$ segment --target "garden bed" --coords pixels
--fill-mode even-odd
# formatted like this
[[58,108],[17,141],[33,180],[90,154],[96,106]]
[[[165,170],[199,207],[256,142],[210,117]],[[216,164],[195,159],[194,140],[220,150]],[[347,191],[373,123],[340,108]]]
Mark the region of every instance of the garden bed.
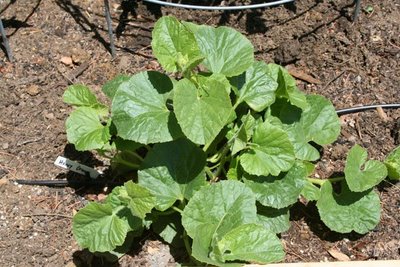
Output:
[[[181,19],[213,25],[225,25],[233,27],[245,34],[254,44],[257,59],[286,65],[298,77],[299,88],[308,93],[319,93],[330,99],[337,108],[374,103],[399,103],[400,73],[399,61],[400,53],[399,24],[397,19],[400,15],[399,6],[393,1],[363,2],[364,7],[372,7],[362,12],[358,22],[352,23],[352,1],[297,1],[296,5],[283,6],[271,9],[228,13],[184,10],[139,4],[131,11],[123,12],[117,3],[112,3],[113,26],[118,29],[117,56],[114,61],[108,52],[108,40],[103,12],[103,1],[33,1],[28,4],[20,2],[0,1],[1,16],[10,39],[16,62],[10,65],[2,56],[0,63],[0,104],[2,111],[0,119],[0,131],[3,137],[0,143],[0,195],[2,203],[0,218],[0,247],[3,253],[0,257],[0,265],[37,265],[58,266],[72,262],[86,264],[96,261],[90,253],[80,251],[71,234],[71,216],[90,200],[101,200],[105,194],[102,188],[55,188],[20,186],[6,181],[14,179],[43,179],[76,178],[73,174],[68,174],[52,165],[59,154],[92,166],[108,165],[107,161],[88,153],[77,153],[71,145],[67,145],[64,123],[70,108],[62,103],[62,94],[69,83],[84,83],[99,93],[101,85],[119,73],[136,73],[142,70],[161,69],[151,55],[150,40],[152,26],[161,14],[171,14]],[[315,205],[299,202],[293,210],[291,228],[281,235],[287,253],[285,262],[329,261],[348,258],[354,260],[399,259],[400,235],[399,227],[400,211],[399,186],[383,182],[379,189],[383,208],[380,223],[375,230],[363,236],[353,234],[341,235],[331,232],[319,221]],[[371,111],[342,116],[342,134],[333,145],[325,147],[323,156],[316,173],[325,178],[342,169],[349,147],[357,143],[367,148],[370,157],[381,160],[400,143],[399,130],[400,110],[386,110],[382,113]],[[131,252],[120,260],[121,265],[148,265],[158,266],[182,260],[182,255],[162,244],[154,234],[146,233]],[[119,21],[125,14],[127,19],[125,25]]]

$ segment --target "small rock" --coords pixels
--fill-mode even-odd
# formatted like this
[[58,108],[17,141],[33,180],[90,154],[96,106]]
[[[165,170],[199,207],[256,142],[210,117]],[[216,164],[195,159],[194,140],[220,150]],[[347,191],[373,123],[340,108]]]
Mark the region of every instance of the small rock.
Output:
[[45,115],[45,119],[46,118],[50,120],[53,120],[55,117],[56,116],[52,113],[45,113],[44,117]]
[[40,93],[40,89],[38,85],[32,85],[28,87],[26,91],[27,91],[27,93],[31,96],[35,96],[39,94]]
[[72,49],[71,54],[72,63],[79,65],[80,64],[87,61],[89,58],[88,52],[85,50],[84,49],[75,47],[75,48]]
[[73,65],[73,61],[71,57],[66,56],[62,56],[64,57],[61,57],[60,62],[64,64],[64,65],[71,66]]
[[2,146],[3,149],[5,150],[9,148],[9,144],[7,143],[3,143]]

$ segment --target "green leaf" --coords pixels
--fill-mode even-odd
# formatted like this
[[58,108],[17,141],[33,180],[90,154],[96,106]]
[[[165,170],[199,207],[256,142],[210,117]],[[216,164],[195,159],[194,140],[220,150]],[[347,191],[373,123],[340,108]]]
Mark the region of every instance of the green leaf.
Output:
[[294,105],[304,110],[307,106],[306,98],[304,93],[303,93],[297,88],[296,81],[288,72],[285,68],[276,64],[268,64],[267,67],[269,75],[278,83],[278,87],[276,91],[276,96],[288,99],[292,105]]
[[73,233],[79,245],[84,248],[88,248],[92,252],[104,252],[113,250],[118,246],[122,245],[128,232],[137,229],[141,227],[141,223],[140,220],[134,218],[130,213],[125,211],[122,209],[114,209],[110,203],[102,204],[92,202],[78,212],[73,219]]
[[293,147],[286,132],[278,127],[272,125],[268,123],[263,123],[258,125],[257,125],[250,145],[250,149],[242,154],[240,160],[241,165],[247,173],[255,175],[278,175],[280,172],[289,170],[294,163],[295,157]]
[[143,144],[167,142],[177,138],[182,135],[181,131],[174,115],[167,107],[166,103],[173,87],[172,81],[166,75],[152,71],[147,72],[142,72],[133,76],[127,81],[121,84],[113,99],[112,108],[112,118],[118,132],[118,135],[124,139],[131,140]]
[[357,193],[350,191],[345,183],[342,183],[342,187],[340,195],[334,193],[330,182],[325,182],[321,188],[321,196],[317,203],[317,207],[322,221],[332,230],[341,233],[347,233],[354,231],[360,234],[364,234],[376,227],[380,219],[380,200],[378,194],[371,189],[366,191]]
[[320,188],[319,188],[312,183],[308,181],[307,181],[301,193],[308,201],[315,201],[319,199],[321,195],[321,191]]
[[197,192],[187,204],[182,214],[182,223],[188,235],[193,238],[192,255],[197,259],[203,262],[220,266],[225,266],[224,262],[233,260],[252,261],[256,261],[264,263],[281,260],[284,255],[279,239],[271,232],[261,225],[257,225],[258,219],[256,212],[255,198],[251,191],[242,183],[237,181],[222,181],[207,187],[204,187]]
[[238,260],[251,262],[266,263],[281,261],[285,255],[280,241],[274,233],[268,230],[263,226],[256,224],[242,224],[224,235],[220,240],[216,241],[214,250],[217,250],[216,258],[219,258],[222,262],[229,261]]
[[76,85],[72,85],[67,88],[63,95],[63,100],[65,103],[79,107],[81,106],[88,107],[93,107],[100,104],[97,100],[95,95],[92,93],[88,87],[83,85],[78,84]]
[[[322,96],[316,95],[307,95],[307,99],[308,107],[301,111],[288,103],[279,103],[279,112],[274,111],[279,118],[286,123],[284,126],[295,149],[296,158],[304,160],[313,161],[317,160],[320,156],[318,150],[308,143],[312,141],[320,145],[330,144],[336,140],[340,133],[340,122],[334,107],[330,101]],[[273,109],[278,109],[274,105]]]
[[275,100],[275,91],[278,86],[277,82],[272,79],[268,74],[267,65],[263,62],[259,61],[255,61],[251,67],[246,70],[245,78],[246,82],[243,87],[239,91],[239,102],[245,101],[252,109],[258,112],[262,111],[267,107],[271,105]]
[[385,165],[379,161],[375,160],[371,160],[367,161],[367,151],[360,146],[356,144],[349,152],[347,157],[346,164],[344,171],[345,175],[345,178],[350,190],[354,192],[361,192],[367,190],[380,183],[387,175],[387,170]]
[[384,162],[386,166],[388,171],[388,175],[389,179],[396,180],[400,180],[400,147],[398,147],[392,151],[387,157]]
[[205,78],[201,80],[200,88],[196,88],[195,84],[187,79],[180,80],[176,85],[174,96],[174,111],[179,124],[181,127],[183,132],[189,139],[198,144],[205,144],[211,142],[217,135],[225,125],[230,116],[233,111],[229,96],[225,89],[225,86],[217,80],[210,78]]
[[286,207],[296,202],[306,182],[305,177],[306,179],[307,173],[306,169],[301,163],[296,163],[287,173],[278,177],[270,176],[252,176],[245,173],[243,179],[245,183],[253,192],[256,196],[257,199],[262,205],[278,209]]
[[265,228],[272,232],[277,234],[280,233],[287,231],[290,227],[290,223],[289,218],[290,218],[289,209],[287,208],[280,209],[276,209],[259,205],[258,204],[257,209],[259,221]]
[[151,226],[155,233],[162,237],[164,241],[176,248],[184,247],[182,236],[183,232],[183,227],[181,223],[181,218],[178,213],[174,213],[168,216],[161,216],[156,219],[151,225]]
[[238,75],[242,73],[253,64],[254,58],[253,46],[247,38],[235,30],[224,26],[216,28],[208,26],[201,26],[195,31],[195,35],[197,42],[202,54],[205,58],[204,64],[211,72],[224,74],[225,76],[230,77]]
[[66,121],[66,129],[68,142],[72,143],[78,151],[82,151],[96,149],[100,149],[109,142],[111,136],[109,130],[110,125],[110,121],[105,125],[102,124],[100,120],[102,113],[99,109],[88,107],[81,106],[72,112]]
[[324,145],[329,144],[335,141],[340,133],[340,121],[337,115],[336,111],[334,107],[330,101],[324,97],[319,95],[307,95],[307,103],[309,104],[308,108],[304,110],[301,116],[300,124],[303,129],[305,135],[309,141],[312,141],[320,145]]
[[224,181],[202,188],[194,194],[186,206],[182,214],[182,223],[188,235],[193,238],[195,237],[198,229],[203,226],[207,226],[214,233],[218,233],[219,236],[223,236],[231,230],[243,224],[249,223],[253,223],[257,221],[255,200],[255,196],[250,189],[240,182],[231,180],[232,181]]
[[247,143],[251,138],[253,136],[255,125],[256,127],[256,121],[254,117],[249,113],[241,117],[240,122],[240,126],[239,126],[235,124],[235,127],[229,131],[228,132],[226,136],[227,137],[229,141],[227,142],[232,142],[231,151],[232,151],[232,155],[234,155],[247,147]]
[[102,88],[103,93],[111,99],[114,97],[115,93],[120,85],[130,79],[130,76],[122,74],[119,74],[111,80],[104,84]]
[[152,46],[153,52],[159,62],[166,71],[173,72],[186,70],[195,67],[202,59],[196,40],[192,32],[179,22],[176,18],[167,16],[158,20],[155,25],[152,34]]
[[127,207],[131,210],[132,214],[142,219],[144,219],[147,213],[150,213],[154,207],[156,202],[155,197],[151,195],[151,193],[145,188],[139,185],[132,182],[133,181],[129,181],[124,184],[126,194],[119,195],[119,197],[124,199],[127,203]]
[[172,206],[176,200],[190,199],[196,190],[207,184],[206,183],[204,169],[206,162],[206,156],[201,149],[187,139],[179,139],[174,141],[155,145],[151,151],[147,155],[142,165],[142,170],[138,171],[139,184],[149,190],[156,198],[156,209],[163,211]]

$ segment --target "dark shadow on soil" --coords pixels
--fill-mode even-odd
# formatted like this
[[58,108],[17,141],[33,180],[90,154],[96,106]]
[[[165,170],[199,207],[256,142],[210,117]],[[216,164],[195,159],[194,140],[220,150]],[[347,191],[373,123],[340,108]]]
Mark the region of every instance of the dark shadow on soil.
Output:
[[121,3],[121,7],[122,11],[121,15],[119,17],[119,23],[117,27],[116,28],[116,37],[118,38],[121,36],[125,29],[127,25],[128,15],[130,14],[135,17],[137,16],[136,10],[137,6],[137,5],[136,1],[132,0],[123,0]]
[[90,31],[94,33],[94,34],[93,38],[101,43],[109,53],[111,53],[110,44],[102,37],[100,33],[97,29],[96,25],[89,21],[80,10],[79,6],[76,5],[72,3],[68,0],[57,0],[56,3],[58,6],[66,12],[70,14],[71,16],[75,21],[84,31],[88,32]]
[[[36,11],[39,7],[40,3],[41,5],[42,0],[38,0],[36,4],[32,10],[23,21],[15,20],[15,17],[14,17],[9,20],[8,21],[9,25],[15,28],[15,30],[7,37],[10,37],[17,33],[17,32],[20,28],[27,27],[33,27],[27,23],[27,22]],[[8,20],[3,20],[3,24],[6,21]],[[7,27],[6,25],[3,26]]]
[[12,0],[5,6],[4,7],[0,12],[0,15],[8,9],[11,5],[15,4],[17,0]]

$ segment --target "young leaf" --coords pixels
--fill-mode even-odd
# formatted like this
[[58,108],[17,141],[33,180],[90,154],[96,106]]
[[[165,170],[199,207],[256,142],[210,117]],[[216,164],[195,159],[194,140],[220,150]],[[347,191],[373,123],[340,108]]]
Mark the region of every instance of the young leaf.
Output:
[[257,200],[264,206],[267,206],[279,209],[286,207],[296,202],[306,182],[307,171],[303,165],[297,162],[287,173],[278,177],[270,176],[252,176],[245,173],[243,179],[245,183],[253,192],[256,196]]
[[270,105],[275,101],[275,91],[278,86],[277,82],[272,79],[267,73],[268,73],[267,65],[263,62],[259,61],[255,61],[251,67],[246,70],[245,77],[246,81],[244,85],[239,91],[239,102],[245,101],[252,109],[258,112],[263,110]]
[[398,147],[390,153],[387,157],[384,162],[386,166],[388,171],[388,175],[389,179],[396,180],[400,180],[400,147]]
[[128,232],[137,229],[141,227],[141,220],[132,216],[129,211],[127,212],[122,209],[114,209],[110,203],[102,204],[92,202],[78,212],[73,219],[73,233],[79,245],[84,248],[88,248],[92,252],[105,252],[114,250],[117,246],[121,246],[124,242]]
[[111,137],[109,130],[110,123],[103,125],[100,120],[101,114],[102,114],[101,110],[90,107],[81,106],[72,112],[66,121],[67,138],[69,142],[75,145],[76,150],[81,151],[96,149],[100,149],[108,143]]
[[266,263],[281,261],[285,255],[280,241],[274,233],[268,230],[263,226],[256,224],[242,224],[229,232],[220,239],[215,242],[214,249],[217,253],[214,252],[216,258],[223,262],[228,261],[238,260],[251,262]]
[[153,52],[156,57],[165,70],[170,72],[183,71],[194,67],[202,61],[202,59],[199,48],[192,32],[183,25],[174,17],[163,17],[157,21],[152,32],[152,46]]
[[83,85],[78,84],[76,85],[72,85],[67,88],[63,95],[63,101],[68,104],[78,107],[97,107],[101,108],[106,109],[106,107],[98,102],[96,97],[89,89],[89,88]]
[[257,205],[257,209],[259,221],[265,228],[272,232],[277,234],[280,233],[287,231],[290,227],[290,223],[289,219],[290,217],[289,210],[288,208],[276,209],[259,205]]
[[187,137],[196,144],[205,144],[212,141],[226,124],[233,110],[229,96],[225,89],[225,86],[217,80],[210,78],[201,80],[200,88],[197,88],[192,82],[187,79],[180,80],[176,85],[174,96],[174,111],[179,124]]
[[272,125],[268,123],[262,123],[256,127],[249,150],[243,153],[240,158],[241,165],[246,172],[253,175],[267,175],[271,174],[277,176],[280,172],[289,170],[293,165],[295,158],[293,147],[286,132],[278,127]]
[[131,181],[129,181],[124,184],[125,193],[123,190],[119,198],[123,199],[127,205],[127,207],[131,210],[132,214],[142,219],[144,219],[147,213],[149,213],[154,207],[156,202],[155,199],[147,189]]
[[373,229],[379,223],[380,217],[380,200],[378,194],[371,189],[369,190],[358,193],[350,191],[345,183],[341,183],[342,187],[340,195],[334,194],[331,182],[327,181],[321,186],[321,196],[317,203],[317,207],[322,221],[332,230],[341,233],[347,233],[354,231],[360,234],[364,234]]
[[204,62],[205,66],[213,73],[221,73],[228,77],[236,76],[242,73],[253,64],[254,58],[253,46],[247,38],[235,30],[224,26],[216,28],[208,26],[201,26],[195,32],[195,37],[202,54],[206,58]]
[[112,108],[112,119],[118,131],[118,135],[124,139],[130,140],[144,144],[166,142],[180,137],[182,134],[174,114],[168,110],[166,103],[173,86],[172,82],[167,75],[152,71],[147,72],[142,72],[133,76],[127,81],[121,84],[113,99]]
[[107,95],[112,100],[115,94],[115,93],[120,85],[124,82],[128,81],[130,78],[130,76],[122,74],[118,75],[114,78],[103,85],[102,90],[105,95]]
[[269,75],[278,83],[278,87],[276,91],[276,96],[288,99],[291,104],[300,108],[304,110],[307,106],[306,98],[304,93],[303,93],[297,88],[296,81],[288,72],[285,68],[276,64],[268,64],[267,67]]
[[367,161],[367,151],[360,146],[356,144],[349,152],[347,157],[346,164],[344,171],[346,181],[350,190],[354,192],[361,192],[367,190],[380,183],[387,175],[387,170],[385,165],[379,161],[375,160],[371,160]]
[[204,169],[206,162],[206,156],[201,149],[187,139],[179,139],[174,141],[155,145],[151,151],[147,155],[142,165],[142,169],[138,173],[139,184],[149,190],[156,198],[156,209],[163,211],[172,206],[176,200],[190,199],[195,191],[206,184]]

